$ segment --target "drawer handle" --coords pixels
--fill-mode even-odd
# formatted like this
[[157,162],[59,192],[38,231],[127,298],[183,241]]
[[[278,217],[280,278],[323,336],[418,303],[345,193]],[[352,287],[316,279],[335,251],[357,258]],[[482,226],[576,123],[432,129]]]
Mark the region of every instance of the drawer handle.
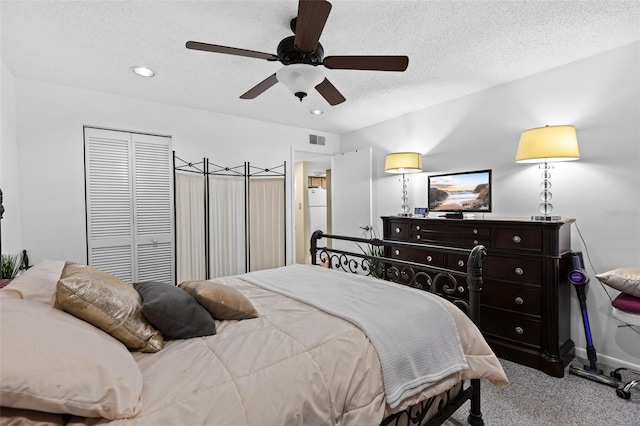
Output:
[[473,229],[472,233],[475,235],[479,234],[478,233],[478,229]]
[[516,326],[515,331],[518,335],[522,335],[524,333],[524,329],[521,327],[517,327]]
[[399,255],[400,253],[400,252],[397,248],[395,251],[395,255]]
[[518,244],[519,243],[522,241],[521,237],[517,235],[514,235],[512,239],[514,243]]
[[396,233],[400,233],[401,231],[402,230],[398,227],[396,227],[395,230]]
[[524,300],[520,297],[516,297],[515,299],[515,303],[518,305],[522,305],[524,302]]
[[420,234],[419,236],[418,234],[416,237],[417,240],[420,240],[421,238]]
[[458,264],[459,267],[463,267],[465,264],[463,260],[458,260],[457,264]]
[[516,273],[514,274],[521,276],[519,275],[523,275],[524,272],[523,269],[518,267],[519,268],[516,268],[514,272]]
[[420,231],[419,230],[421,229],[419,225],[417,225],[416,228],[416,230]]
[[426,259],[429,263],[430,262],[432,261],[432,256],[427,256]]

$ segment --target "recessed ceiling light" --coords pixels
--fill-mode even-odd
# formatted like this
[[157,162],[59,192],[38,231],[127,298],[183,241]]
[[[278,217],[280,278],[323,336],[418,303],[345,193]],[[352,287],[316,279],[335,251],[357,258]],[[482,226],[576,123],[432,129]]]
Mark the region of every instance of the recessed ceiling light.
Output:
[[152,77],[156,75],[156,72],[149,68],[142,66],[135,66],[130,69],[136,74],[145,77]]
[[309,112],[314,115],[319,115],[323,114],[324,111],[323,111],[319,109],[314,109]]

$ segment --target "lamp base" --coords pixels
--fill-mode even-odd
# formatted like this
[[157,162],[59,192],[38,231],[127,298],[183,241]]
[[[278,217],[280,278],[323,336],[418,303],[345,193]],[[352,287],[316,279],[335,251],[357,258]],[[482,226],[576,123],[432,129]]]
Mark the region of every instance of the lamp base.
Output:
[[539,221],[555,221],[560,220],[563,218],[561,216],[557,216],[539,215],[532,215],[531,218],[532,220]]

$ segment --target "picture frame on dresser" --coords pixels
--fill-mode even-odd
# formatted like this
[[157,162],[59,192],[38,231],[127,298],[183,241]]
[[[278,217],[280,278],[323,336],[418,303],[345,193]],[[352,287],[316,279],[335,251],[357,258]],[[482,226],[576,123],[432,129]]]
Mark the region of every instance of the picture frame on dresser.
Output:
[[[384,239],[415,243],[422,246],[435,245],[471,248],[477,245],[484,245],[490,255],[484,265],[485,295],[481,308],[480,329],[496,354],[502,358],[540,370],[554,377],[563,377],[566,367],[575,355],[574,343],[570,337],[570,305],[571,288],[567,275],[571,267],[571,224],[576,220],[569,218],[552,221],[538,221],[527,219],[455,219],[382,216]],[[407,247],[390,247],[388,255],[395,258],[421,262],[452,269],[465,268],[465,261],[454,254],[421,254]],[[461,286],[443,296],[453,300],[468,298],[467,289]]]

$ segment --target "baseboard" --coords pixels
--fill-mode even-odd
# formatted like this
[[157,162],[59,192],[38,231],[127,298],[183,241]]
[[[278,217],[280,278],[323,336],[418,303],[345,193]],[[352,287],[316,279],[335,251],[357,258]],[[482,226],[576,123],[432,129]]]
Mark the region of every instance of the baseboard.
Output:
[[[614,368],[626,368],[635,370],[640,372],[640,364],[634,364],[630,362],[622,360],[598,353],[597,356],[597,360],[598,362]],[[579,357],[584,359],[588,359],[586,349],[575,347],[575,355]]]

